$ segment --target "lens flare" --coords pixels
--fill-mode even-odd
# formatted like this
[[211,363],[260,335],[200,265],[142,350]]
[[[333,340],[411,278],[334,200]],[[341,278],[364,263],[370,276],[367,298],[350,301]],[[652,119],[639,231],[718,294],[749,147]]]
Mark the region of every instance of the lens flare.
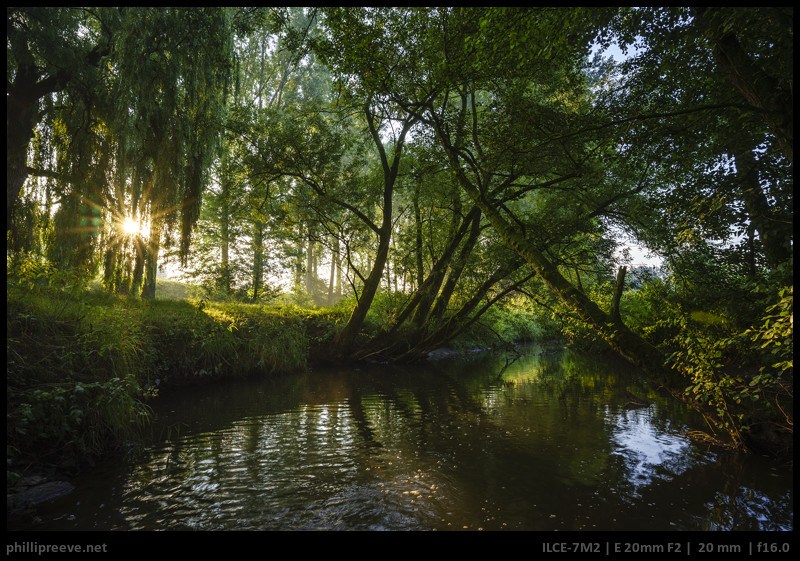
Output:
[[126,218],[123,224],[123,229],[126,234],[131,235],[137,234],[140,230],[140,226],[138,222],[130,218]]

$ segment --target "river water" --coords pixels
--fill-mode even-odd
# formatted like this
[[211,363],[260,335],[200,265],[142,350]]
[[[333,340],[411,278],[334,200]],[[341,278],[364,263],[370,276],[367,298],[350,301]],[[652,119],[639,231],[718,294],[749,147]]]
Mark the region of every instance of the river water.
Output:
[[[523,356],[488,353],[438,360],[403,368],[377,365],[355,369],[325,370],[183,390],[158,399],[153,442],[134,458],[108,460],[75,478],[76,491],[41,507],[31,528],[39,530],[504,530],[791,530],[793,526],[793,482],[791,470],[759,457],[735,455],[689,441],[686,432],[705,428],[703,420],[685,406],[652,390],[624,363],[567,350],[547,354],[532,346]],[[626,391],[648,400],[649,406],[632,408]]]

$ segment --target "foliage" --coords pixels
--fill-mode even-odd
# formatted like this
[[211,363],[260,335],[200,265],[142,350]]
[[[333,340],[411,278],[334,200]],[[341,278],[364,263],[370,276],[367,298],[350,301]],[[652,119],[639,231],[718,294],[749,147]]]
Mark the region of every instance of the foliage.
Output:
[[177,300],[184,300],[201,297],[198,287],[184,283],[163,279],[158,279],[157,284],[158,288],[156,294],[158,299]]
[[512,348],[517,345],[545,339],[545,333],[535,315],[513,305],[492,306],[474,325],[453,340],[452,345],[457,348],[464,349],[482,349],[486,348],[499,349]]
[[18,461],[17,454],[25,457],[33,451],[46,451],[47,459],[57,460],[74,456],[82,457],[100,455],[108,449],[109,445],[116,446],[137,437],[137,432],[149,422],[149,408],[134,397],[135,391],[130,386],[132,381],[113,378],[105,382],[65,382],[54,386],[41,385],[32,391],[15,395],[8,412],[9,417],[14,420],[8,424],[7,441],[11,455],[8,460]]
[[136,370],[141,363],[138,326],[125,308],[114,309],[121,301],[106,294],[86,293],[70,282],[71,274],[55,270],[41,260],[17,258],[8,262],[7,361],[7,434],[9,461],[31,461],[31,454],[49,456],[51,461],[73,456],[97,455],[135,436],[148,417],[148,409],[142,400],[142,392],[136,381]]
[[[736,286],[730,278],[727,287],[718,284],[715,291],[705,291],[702,286],[688,287],[674,277],[665,279],[650,277],[638,288],[627,293],[623,303],[623,312],[630,323],[648,339],[669,354],[669,365],[687,377],[686,395],[691,399],[703,404],[704,409],[715,421],[715,426],[730,434],[736,444],[747,444],[770,454],[785,455],[787,443],[792,434],[793,310],[792,288],[778,288],[766,281],[755,292],[747,281],[738,281],[745,286]],[[750,295],[759,294],[762,301],[763,317],[754,322],[751,315],[759,304],[735,305],[742,291]],[[755,435],[771,435],[757,443]]]
[[[39,178],[47,178],[45,215],[51,214],[55,198],[60,199],[46,253],[60,265],[97,270],[103,261],[109,286],[120,286],[111,279],[124,276],[137,290],[143,278],[146,297],[153,296],[158,249],[177,229],[181,256],[187,254],[190,234],[197,219],[200,197],[216,146],[232,47],[231,12],[225,8],[186,9],[182,8],[15,8],[9,10],[9,93],[11,105],[19,105],[27,120],[17,125],[9,144],[9,227],[17,252],[22,248],[21,225],[11,222],[16,201],[28,176],[32,199],[39,201]],[[146,244],[139,235],[133,241],[138,255],[129,250],[132,235],[120,233],[126,217],[149,225]],[[45,167],[19,166],[17,152],[26,153],[33,140],[37,162]]]
[[793,369],[793,286],[780,289],[779,293],[780,301],[766,309],[767,315],[762,318],[762,325],[746,332],[751,335],[754,343],[760,343],[760,350],[766,351],[770,363],[770,367],[761,367],[760,371],[763,376],[770,376],[769,370],[774,369],[771,376],[781,376]]

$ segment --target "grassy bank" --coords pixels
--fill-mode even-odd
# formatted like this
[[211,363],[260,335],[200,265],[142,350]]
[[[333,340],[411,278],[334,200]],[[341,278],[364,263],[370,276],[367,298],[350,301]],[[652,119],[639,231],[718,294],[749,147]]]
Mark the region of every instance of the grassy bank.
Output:
[[164,389],[248,375],[293,372],[307,367],[311,344],[322,345],[342,319],[340,311],[316,311],[287,306],[273,307],[235,303],[217,303],[200,300],[158,300],[150,301],[79,289],[68,282],[53,282],[42,276],[22,280],[9,277],[7,293],[7,476],[10,484],[28,465],[45,464],[62,466],[107,453],[133,439],[150,418],[147,402]]

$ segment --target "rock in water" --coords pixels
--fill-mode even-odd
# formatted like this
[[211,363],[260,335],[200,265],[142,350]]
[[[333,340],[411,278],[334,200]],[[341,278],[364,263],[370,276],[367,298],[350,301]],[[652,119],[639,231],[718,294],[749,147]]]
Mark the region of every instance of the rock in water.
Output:
[[68,494],[74,490],[74,486],[71,483],[63,481],[50,481],[44,483],[38,484],[21,491],[15,493],[7,494],[7,515],[15,514],[34,506]]

